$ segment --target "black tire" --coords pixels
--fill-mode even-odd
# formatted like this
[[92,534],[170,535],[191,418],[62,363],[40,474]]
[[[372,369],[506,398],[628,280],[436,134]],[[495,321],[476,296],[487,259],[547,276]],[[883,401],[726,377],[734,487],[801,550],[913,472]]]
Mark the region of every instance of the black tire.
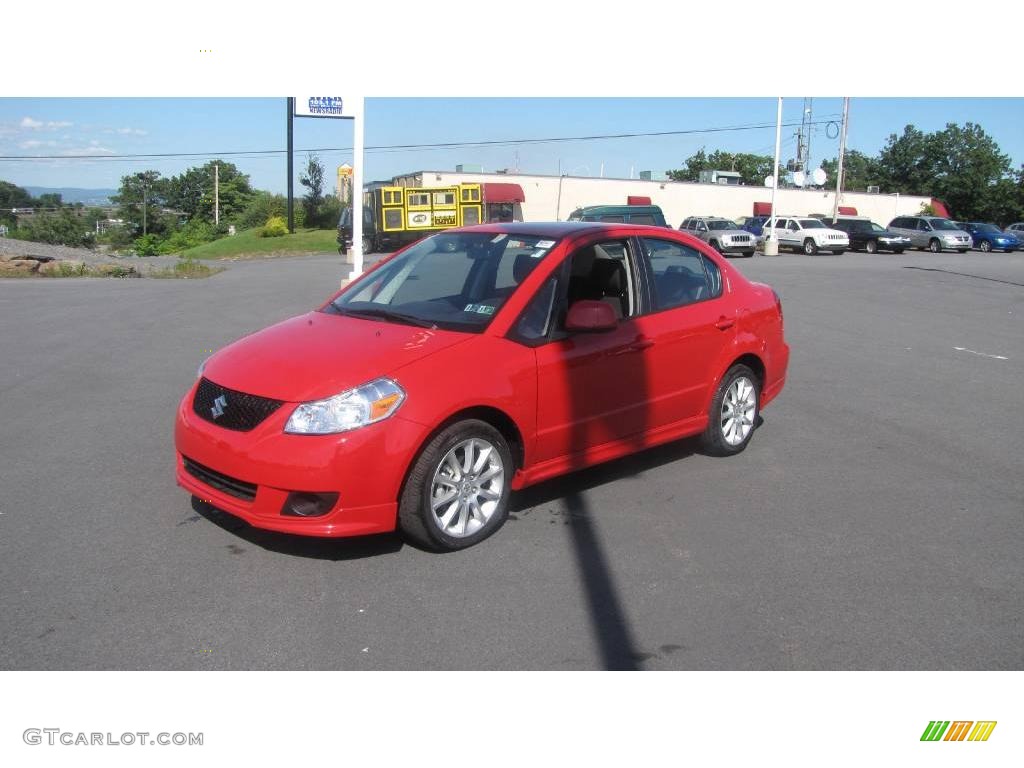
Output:
[[813,255],[817,254],[818,250],[816,245],[812,238],[806,238],[803,243],[803,250],[804,254],[809,255]]
[[929,241],[928,250],[933,253],[941,253],[942,249],[941,242],[937,239],[934,238]]
[[371,238],[365,237],[362,240],[362,251],[364,256],[373,252],[373,242]]
[[876,254],[878,251],[878,246],[877,241],[869,240],[866,244],[866,249],[869,254]]
[[904,250],[903,248],[895,248],[893,251],[894,254],[901,254],[905,251]]
[[[707,428],[699,439],[705,453],[715,456],[727,456],[734,455],[744,450],[756,430],[759,415],[761,383],[755,372],[746,365],[738,364],[730,368],[720,382],[711,403]],[[721,416],[725,397],[730,387],[739,377],[745,377],[753,383],[755,394],[755,403],[752,428],[743,441],[736,445],[730,444],[725,438]]]
[[347,254],[347,248],[344,246],[339,246],[338,251],[341,256],[346,256]]
[[[474,419],[467,419],[453,424],[440,431],[420,452],[408,474],[399,500],[398,521],[402,533],[410,540],[423,548],[435,551],[456,551],[478,543],[498,530],[507,520],[511,481],[515,468],[508,444],[503,435],[487,422]],[[487,521],[476,533],[463,537],[452,536],[442,531],[431,509],[431,485],[434,473],[449,451],[460,443],[475,436],[488,441],[497,449],[504,469],[504,487],[496,508]]]
[[833,250],[833,254],[837,256],[843,255],[845,253],[845,249],[841,249],[839,250]]
[[986,240],[982,240],[978,248],[983,252],[989,252],[992,250],[992,246],[990,242]]
[[968,252],[968,249],[958,249],[958,251],[960,254],[964,254]]
[[743,256],[749,258],[753,257],[755,252],[754,250],[743,251]]

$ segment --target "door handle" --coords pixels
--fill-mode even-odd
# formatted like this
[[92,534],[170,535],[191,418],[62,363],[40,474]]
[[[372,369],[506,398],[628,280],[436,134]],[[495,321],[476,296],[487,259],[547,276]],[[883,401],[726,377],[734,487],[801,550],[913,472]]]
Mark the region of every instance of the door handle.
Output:
[[654,345],[654,341],[646,337],[640,337],[632,343],[608,353],[611,356],[619,356],[632,353],[644,351]]
[[714,326],[720,330],[727,330],[732,327],[735,323],[735,319],[727,317],[723,315],[716,322]]

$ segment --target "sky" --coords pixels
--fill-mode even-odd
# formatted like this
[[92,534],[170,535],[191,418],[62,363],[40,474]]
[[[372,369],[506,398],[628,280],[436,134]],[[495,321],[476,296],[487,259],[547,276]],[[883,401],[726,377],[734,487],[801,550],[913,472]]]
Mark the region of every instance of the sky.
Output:
[[[628,178],[645,170],[662,171],[680,167],[697,149],[773,154],[776,99],[762,98],[620,98],[368,99],[366,103],[366,180],[381,179],[418,170],[453,170],[458,163],[482,164],[484,171],[518,167],[521,172]],[[231,151],[283,150],[286,145],[285,99],[281,97],[264,99],[0,98],[0,156],[58,155],[63,159],[20,161],[0,159],[0,178],[22,186],[116,188],[124,174],[153,168],[168,176]],[[847,146],[872,155],[883,147],[888,136],[910,123],[925,131],[939,130],[947,123],[978,122],[1018,167],[1024,162],[1024,99],[954,99],[852,98]],[[328,170],[329,191],[333,191],[334,167],[343,162],[351,163],[352,123],[344,120],[295,119],[296,176],[307,149],[317,149]],[[667,131],[697,131],[757,125],[772,127],[680,135],[488,147],[373,149],[392,145],[550,138]],[[812,117],[827,123],[815,127],[811,142],[811,164],[836,157],[842,98],[813,98]],[[287,179],[284,154],[225,157],[250,175],[254,187],[284,193]],[[784,122],[799,122],[804,105],[803,96],[784,99]],[[104,158],[114,154],[195,153],[195,157],[127,160]],[[783,127],[782,162],[795,155],[795,127]],[[89,155],[89,159],[66,159],[65,155]]]

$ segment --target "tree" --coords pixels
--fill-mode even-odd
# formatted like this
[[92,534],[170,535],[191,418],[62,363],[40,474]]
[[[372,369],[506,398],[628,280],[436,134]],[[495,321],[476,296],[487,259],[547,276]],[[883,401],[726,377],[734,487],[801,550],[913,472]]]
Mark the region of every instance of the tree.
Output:
[[308,154],[306,168],[300,175],[300,183],[309,190],[303,197],[303,206],[306,216],[306,221],[315,226],[318,212],[323,201],[323,187],[325,170],[318,156],[314,154]]
[[62,195],[58,193],[43,193],[35,202],[35,207],[40,208],[59,208],[63,207]]
[[[845,154],[843,172],[844,178],[843,189],[851,191],[866,191],[868,186],[881,186],[877,159],[868,156],[856,150],[848,150]],[[834,185],[838,170],[838,158],[822,161],[821,167],[827,174],[829,185]]]
[[84,246],[91,245],[93,241],[92,225],[83,217],[77,215],[69,208],[64,208],[56,212],[36,213],[31,217],[22,221],[15,232],[15,236],[20,239],[66,246]]
[[761,186],[764,178],[772,172],[773,157],[748,153],[731,153],[717,150],[708,155],[703,147],[687,159],[683,169],[667,171],[669,178],[678,181],[699,181],[701,172],[708,170],[740,171],[742,184]]
[[134,230],[140,233],[145,229],[147,233],[158,233],[166,228],[167,222],[159,218],[159,211],[166,203],[168,180],[163,178],[158,171],[150,170],[122,177],[119,193],[111,197],[111,201],[118,206],[118,217]]
[[219,166],[217,173],[218,194],[221,220],[233,220],[244,211],[254,193],[248,175],[241,172],[233,163],[215,160],[198,167],[193,167],[167,181],[167,205],[186,214],[190,221],[196,219],[211,223],[215,220],[215,166]]
[[33,203],[33,197],[24,189],[6,181],[0,181],[0,222],[5,222],[9,225],[14,225],[16,218],[10,209],[31,207]]

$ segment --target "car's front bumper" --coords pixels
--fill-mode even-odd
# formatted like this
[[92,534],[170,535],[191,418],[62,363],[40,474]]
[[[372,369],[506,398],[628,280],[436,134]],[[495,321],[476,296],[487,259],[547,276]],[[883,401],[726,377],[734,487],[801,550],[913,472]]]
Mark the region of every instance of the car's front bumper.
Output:
[[[193,387],[179,405],[175,426],[176,480],[181,487],[215,507],[236,516],[258,528],[294,534],[329,537],[354,536],[395,530],[398,494],[408,465],[429,430],[397,416],[370,426],[334,435],[288,435],[282,430],[294,405],[286,404],[250,432],[230,431],[198,417],[192,409]],[[299,517],[282,514],[285,502],[292,492],[339,494],[336,502],[323,516]],[[254,498],[239,498],[208,483],[185,468],[184,457],[225,477],[255,486]]]

